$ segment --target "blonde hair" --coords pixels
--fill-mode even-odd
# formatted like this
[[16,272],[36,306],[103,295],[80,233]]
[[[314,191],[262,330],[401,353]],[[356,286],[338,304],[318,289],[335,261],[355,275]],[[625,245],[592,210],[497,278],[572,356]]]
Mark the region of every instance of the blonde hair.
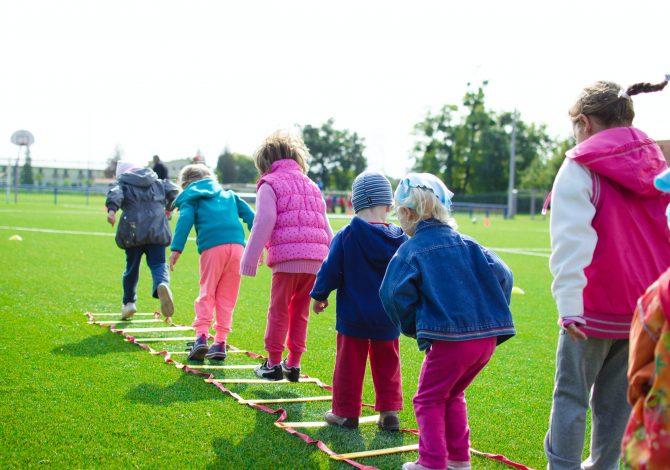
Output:
[[307,166],[308,150],[303,140],[300,136],[284,130],[279,130],[267,137],[255,152],[253,157],[256,166],[260,173],[264,174],[271,170],[271,167],[274,162],[284,159],[291,159],[297,162],[304,173],[307,173]]
[[185,166],[181,171],[179,179],[182,189],[184,189],[189,185],[194,182],[205,179],[211,179],[216,180],[215,176],[209,167],[201,163],[196,163]]
[[669,82],[666,80],[658,84],[640,83],[632,85],[625,90],[619,85],[613,82],[605,81],[599,81],[585,88],[569,111],[573,123],[578,121],[580,115],[595,117],[601,124],[607,127],[626,127],[631,126],[635,115],[633,104],[631,97],[637,94],[661,91]]
[[419,187],[410,187],[406,196],[401,201],[396,197],[394,200],[395,209],[397,213],[399,207],[404,207],[416,214],[416,220],[409,221],[412,225],[411,233],[413,233],[418,223],[423,220],[433,218],[443,223],[448,225],[454,229],[459,228],[449,209],[443,205],[432,191],[428,189]]

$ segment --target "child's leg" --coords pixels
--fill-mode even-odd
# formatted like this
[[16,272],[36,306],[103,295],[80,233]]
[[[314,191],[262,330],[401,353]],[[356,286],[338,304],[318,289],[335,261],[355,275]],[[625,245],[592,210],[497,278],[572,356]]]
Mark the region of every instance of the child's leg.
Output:
[[372,340],[369,343],[370,366],[373,380],[376,398],[375,407],[375,411],[398,411],[403,409],[401,372],[399,350],[399,339],[384,341]]
[[165,246],[153,244],[143,246],[143,250],[146,254],[146,261],[151,271],[153,284],[152,291],[152,295],[154,298],[158,298],[157,291],[158,285],[162,283],[169,284],[169,272],[168,267],[165,261]]
[[[462,413],[456,413],[458,402],[453,399],[459,396],[489,360],[495,348],[496,338],[483,339],[455,342],[433,341],[431,349],[427,351],[419,378],[419,387],[413,401],[420,434],[419,441],[419,456],[418,463],[429,468],[446,468],[449,459],[457,461],[469,461],[469,432],[467,428],[467,415],[464,411],[464,399]],[[453,413],[447,417],[447,410]],[[448,443],[447,439],[455,439]],[[448,450],[454,453],[449,455]]]
[[311,299],[309,294],[314,285],[316,277],[314,274],[299,273],[301,274],[294,274],[295,278],[294,291],[289,306],[289,320],[287,346],[289,351],[287,359],[287,367],[299,367],[302,354],[306,351],[306,341],[308,330],[309,310]]
[[368,350],[368,340],[344,335],[338,333],[335,366],[333,377],[333,391],[332,412],[339,417],[353,418],[360,416],[361,412],[362,395]]
[[272,274],[272,279],[270,299],[265,336],[265,349],[269,354],[269,365],[273,366],[280,363],[289,326],[289,306],[290,300],[293,294],[294,274],[277,272]]
[[621,442],[630,414],[630,407],[627,401],[627,390],[628,386],[627,373],[629,346],[628,340],[601,340],[608,343],[610,347],[602,368],[596,378],[593,388],[591,400],[592,414],[592,427],[590,451],[590,455],[582,465],[582,469],[618,469],[621,450]]
[[195,318],[192,325],[196,331],[197,336],[208,335],[213,316],[216,290],[223,270],[222,253],[221,245],[202,251],[199,262],[200,286],[199,294],[194,303],[195,314]]
[[223,268],[220,278],[216,287],[215,297],[216,313],[216,322],[214,326],[216,342],[225,342],[228,335],[231,331],[233,311],[237,301],[241,279],[240,272],[240,265],[241,259],[244,249],[243,245],[235,244],[222,245],[223,260],[221,264]]
[[564,330],[560,332],[556,357],[556,370],[554,392],[548,432],[545,437],[544,445],[549,467],[556,470],[580,468],[581,464],[585,430],[590,391],[601,368],[607,354],[603,341],[593,337],[583,341],[572,341]]
[[126,257],[126,269],[123,274],[123,303],[124,305],[130,302],[136,302],[136,292],[139,276],[139,269],[143,252],[142,247],[133,247],[125,249]]

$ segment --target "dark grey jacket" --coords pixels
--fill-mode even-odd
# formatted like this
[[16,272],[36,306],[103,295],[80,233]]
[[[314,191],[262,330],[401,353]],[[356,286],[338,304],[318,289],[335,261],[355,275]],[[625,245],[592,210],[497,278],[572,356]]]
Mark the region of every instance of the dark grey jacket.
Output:
[[120,208],[123,212],[117,227],[116,242],[119,247],[124,249],[148,244],[169,245],[171,241],[171,230],[164,210],[170,207],[178,193],[178,187],[173,183],[167,180],[159,180],[155,172],[148,168],[142,168],[123,173],[107,192],[106,209],[116,211]]

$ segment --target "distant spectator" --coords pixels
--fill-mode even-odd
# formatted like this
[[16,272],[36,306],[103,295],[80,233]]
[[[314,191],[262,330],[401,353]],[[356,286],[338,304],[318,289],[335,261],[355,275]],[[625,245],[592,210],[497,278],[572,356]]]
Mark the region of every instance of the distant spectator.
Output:
[[323,191],[324,187],[324,184],[321,178],[319,176],[315,182],[320,191]]
[[168,172],[167,167],[163,164],[158,155],[154,155],[153,160],[154,164],[153,169],[156,174],[160,180],[168,180]]

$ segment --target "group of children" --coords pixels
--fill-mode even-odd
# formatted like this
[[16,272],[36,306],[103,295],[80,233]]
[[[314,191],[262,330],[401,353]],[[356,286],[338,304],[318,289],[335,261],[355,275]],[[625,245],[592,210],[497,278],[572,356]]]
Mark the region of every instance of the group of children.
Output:
[[[267,248],[267,266],[273,271],[264,343],[269,358],[254,371],[262,379],[299,381],[301,358],[306,349],[310,301],[315,314],[326,310],[330,293],[337,290],[336,328],[337,332],[332,407],[323,417],[329,424],[351,428],[358,427],[366,363],[369,355],[381,430],[400,430],[398,413],[403,407],[399,346],[399,333],[415,338],[425,355],[413,404],[419,429],[419,460],[402,465],[404,469],[470,469],[469,431],[464,391],[490,359],[497,345],[516,335],[509,307],[513,273],[497,255],[458,231],[450,210],[452,194],[436,175],[412,172],[401,179],[394,193],[386,177],[373,171],[357,175],[352,188],[353,220],[334,236],[326,216],[326,205],[318,186],[306,176],[308,151],[300,137],[279,131],[266,139],[253,156],[260,175],[257,186],[256,213],[232,191],[222,189],[209,169],[199,164],[186,166],[179,177],[183,191],[149,171],[120,161],[117,171],[118,181],[107,196],[108,219],[113,226],[117,209],[123,209],[116,243],[127,252],[122,318],[129,319],[135,312],[137,274],[142,253],[146,253],[153,278],[153,295],[161,300],[161,310],[167,318],[174,312],[164,248],[171,240],[164,210],[180,209],[168,265],[173,271],[193,225],[200,259],[200,293],[195,302],[195,340],[188,359],[224,359],[242,275],[254,277]],[[577,146],[569,152],[553,187],[551,224],[553,292],[557,302],[561,325],[553,406],[545,446],[550,468],[617,468],[626,413],[626,371],[630,323],[637,297],[670,265],[667,224],[663,223],[663,210],[670,199],[651,186],[652,177],[668,167],[656,144],[633,126],[632,94],[662,89],[662,85],[637,84],[624,91],[616,84],[601,81],[585,90],[571,110]],[[586,415],[590,388],[593,417],[590,458],[581,463]],[[210,347],[207,336],[215,314],[215,340]],[[386,221],[391,208],[395,209],[400,227]],[[246,248],[241,218],[250,230]]]

